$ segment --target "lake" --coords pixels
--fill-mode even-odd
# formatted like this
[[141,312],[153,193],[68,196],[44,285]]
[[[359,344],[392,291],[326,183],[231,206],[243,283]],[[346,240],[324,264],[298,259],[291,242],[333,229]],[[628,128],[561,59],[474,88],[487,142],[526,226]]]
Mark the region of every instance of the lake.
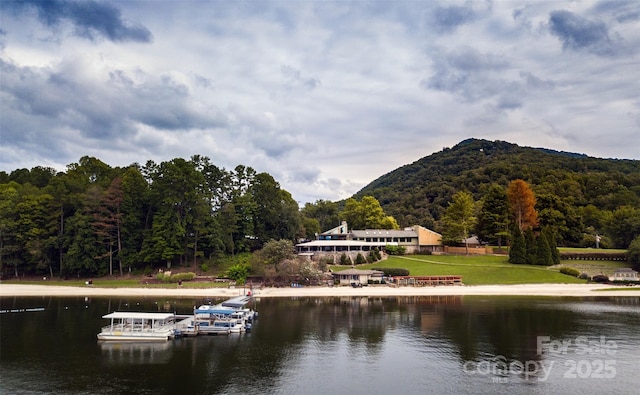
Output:
[[564,298],[463,296],[423,297],[263,298],[255,301],[253,307],[261,313],[251,333],[178,339],[161,343],[97,343],[96,335],[107,322],[100,317],[112,311],[168,311],[186,315],[203,300],[181,299],[21,297],[0,298],[0,393],[5,394],[325,394],[463,394],[602,393],[637,394],[640,386],[640,297]]

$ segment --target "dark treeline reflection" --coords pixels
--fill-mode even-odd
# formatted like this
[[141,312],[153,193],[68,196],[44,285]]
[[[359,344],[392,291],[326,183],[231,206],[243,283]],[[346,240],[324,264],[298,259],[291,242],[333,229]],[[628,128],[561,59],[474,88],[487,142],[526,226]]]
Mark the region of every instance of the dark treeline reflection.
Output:
[[[203,299],[88,298],[25,297],[1,299],[0,330],[0,371],[7,391],[17,382],[24,391],[40,391],[44,388],[53,393],[95,392],[182,393],[263,392],[276,391],[285,368],[300,362],[311,347],[332,350],[332,358],[341,355],[335,348],[345,347],[348,355],[362,352],[374,357],[388,353],[388,344],[405,346],[418,354],[432,352],[440,345],[445,345],[460,362],[498,355],[521,361],[537,359],[536,337],[568,338],[589,330],[588,325],[605,328],[597,317],[608,315],[597,306],[613,309],[621,326],[637,326],[638,315],[628,311],[629,304],[637,306],[640,298],[598,298],[585,305],[585,299],[491,297],[434,296],[430,297],[403,297],[261,298],[252,305],[261,315],[250,334],[188,338],[160,344],[98,343],[95,336],[107,322],[100,317],[112,311],[167,311],[188,315]],[[20,380],[23,375],[35,373],[26,383]]]

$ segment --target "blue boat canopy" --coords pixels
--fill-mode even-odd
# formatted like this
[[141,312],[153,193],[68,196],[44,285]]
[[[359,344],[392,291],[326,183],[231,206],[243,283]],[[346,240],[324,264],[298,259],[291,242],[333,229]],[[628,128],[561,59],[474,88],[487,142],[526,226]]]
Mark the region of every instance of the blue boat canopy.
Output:
[[222,307],[218,305],[214,306],[204,305],[194,310],[195,315],[196,314],[200,314],[221,315],[230,315],[234,313],[235,309]]
[[241,308],[245,305],[251,300],[251,296],[237,296],[239,297],[232,298],[224,302],[222,302],[221,306],[236,308],[236,309]]

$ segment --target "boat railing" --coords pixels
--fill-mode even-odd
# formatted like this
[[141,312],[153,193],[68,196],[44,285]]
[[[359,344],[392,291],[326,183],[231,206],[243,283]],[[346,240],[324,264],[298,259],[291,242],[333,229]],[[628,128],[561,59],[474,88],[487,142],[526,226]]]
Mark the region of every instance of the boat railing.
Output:
[[102,332],[162,332],[176,327],[176,323],[167,323],[152,325],[143,325],[145,326],[137,325],[125,324],[117,323],[119,324],[109,325],[102,327]]

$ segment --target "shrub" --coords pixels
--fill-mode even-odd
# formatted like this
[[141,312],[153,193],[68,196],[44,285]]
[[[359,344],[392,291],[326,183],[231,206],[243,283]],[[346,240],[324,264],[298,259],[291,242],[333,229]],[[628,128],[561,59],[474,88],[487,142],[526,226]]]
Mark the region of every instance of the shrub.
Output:
[[589,275],[588,274],[583,272],[584,273],[582,273],[577,277],[580,279],[586,280],[589,279]]
[[161,272],[156,275],[157,279],[166,283],[177,283],[181,281],[189,281],[195,278],[196,274],[192,272],[178,273],[172,276],[171,272]]
[[327,256],[325,257],[321,257],[319,261],[320,264],[327,265],[333,265],[334,263],[334,257],[332,256]]
[[404,255],[406,251],[406,247],[403,246],[387,245],[385,247],[386,252],[390,255]]
[[207,271],[208,273],[209,268],[208,264],[204,263],[200,265],[200,267],[201,271],[206,273]]
[[174,275],[171,276],[171,282],[188,281],[189,281],[193,280],[196,276],[196,274],[192,272],[185,272],[183,273],[178,273]]
[[385,276],[389,277],[390,276],[408,276],[410,272],[406,269],[402,268],[375,268],[375,270],[378,270],[383,272]]
[[609,281],[609,280],[608,276],[604,275],[596,275],[592,277],[592,281],[598,283],[608,283]]
[[249,264],[240,263],[236,263],[227,269],[226,274],[227,277],[238,282],[244,283],[249,273],[250,269]]
[[560,267],[560,272],[564,274],[576,277],[580,276],[580,271],[574,268],[570,267],[562,267],[561,269]]
[[380,251],[377,247],[375,248],[374,248],[373,252],[376,259],[376,261],[378,261],[382,259],[382,256]]
[[350,258],[349,257],[346,253],[343,253],[340,258],[340,264],[343,265],[349,265],[352,263]]
[[366,258],[360,253],[359,252],[356,258],[355,263],[359,265],[367,262]]

